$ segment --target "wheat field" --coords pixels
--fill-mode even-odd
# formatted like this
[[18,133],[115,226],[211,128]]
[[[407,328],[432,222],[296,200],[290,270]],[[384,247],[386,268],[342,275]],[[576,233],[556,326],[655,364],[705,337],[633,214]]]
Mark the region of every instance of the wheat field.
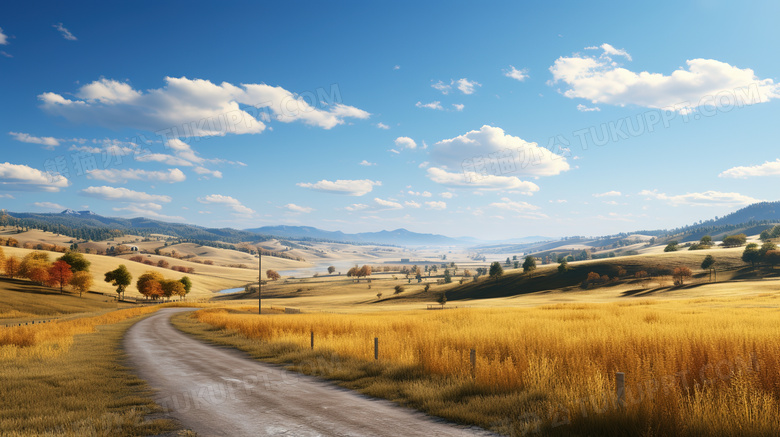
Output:
[[[451,420],[483,426],[511,435],[539,432],[545,435],[776,435],[780,430],[777,419],[780,408],[780,339],[780,294],[774,293],[742,298],[719,298],[678,301],[646,300],[600,304],[559,304],[530,308],[500,309],[467,309],[359,314],[254,315],[226,309],[208,309],[194,313],[198,321],[222,330],[211,334],[213,341],[242,346],[238,338],[263,341],[267,350],[255,356],[275,355],[304,371],[344,381],[370,395],[385,397]],[[626,373],[625,397],[619,402],[615,393],[615,372]],[[471,348],[476,349],[476,365],[473,376],[469,356]],[[374,362],[373,338],[379,338],[379,360]],[[310,351],[310,332],[315,336],[315,351]],[[209,338],[209,330],[200,333]]]

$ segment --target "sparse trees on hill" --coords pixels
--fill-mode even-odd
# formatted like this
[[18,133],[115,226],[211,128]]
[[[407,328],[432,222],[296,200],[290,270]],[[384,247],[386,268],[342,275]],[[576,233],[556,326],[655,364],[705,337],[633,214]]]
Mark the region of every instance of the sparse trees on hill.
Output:
[[741,258],[744,263],[749,263],[754,267],[757,262],[759,262],[761,257],[758,245],[755,243],[751,243],[746,246],[744,250]]
[[127,287],[131,284],[132,276],[128,270],[127,270],[126,266],[122,264],[116,269],[105,273],[105,277],[104,278],[105,282],[111,282],[113,286],[117,287],[116,291],[118,295],[118,299],[123,298],[124,293]]
[[50,285],[59,287],[62,295],[64,285],[68,284],[73,275],[70,265],[64,261],[58,260],[50,266],[48,273]]
[[489,274],[490,277],[493,278],[497,281],[503,274],[503,269],[500,264],[499,262],[493,262],[490,267]]
[[270,269],[266,271],[266,275],[268,280],[273,280],[271,281],[277,280],[281,278],[281,275],[277,272],[274,270]]

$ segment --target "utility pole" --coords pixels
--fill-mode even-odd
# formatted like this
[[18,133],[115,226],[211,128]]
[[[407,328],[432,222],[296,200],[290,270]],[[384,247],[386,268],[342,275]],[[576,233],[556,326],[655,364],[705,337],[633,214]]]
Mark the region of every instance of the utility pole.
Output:
[[257,252],[257,310],[257,314],[262,314],[263,312],[263,255],[259,246],[258,245]]

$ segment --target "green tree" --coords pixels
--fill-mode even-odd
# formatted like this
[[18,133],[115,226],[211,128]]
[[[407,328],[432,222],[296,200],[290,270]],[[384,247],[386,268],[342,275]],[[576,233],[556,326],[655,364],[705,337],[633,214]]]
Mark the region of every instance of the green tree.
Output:
[[438,300],[437,301],[442,307],[442,309],[447,302],[446,292],[442,292],[442,293]]
[[491,264],[489,272],[489,276],[497,281],[504,274],[503,269],[500,264],[500,263],[496,261]]
[[67,263],[70,267],[73,272],[82,271],[88,271],[91,264],[91,262],[89,261],[80,253],[72,251],[68,251],[58,259]]
[[178,281],[181,282],[184,287],[185,293],[185,297],[191,291],[192,287],[192,282],[190,278],[186,276],[184,276]]
[[723,247],[740,247],[746,243],[747,237],[743,232],[742,234],[738,234],[731,236],[724,236],[723,241]]
[[707,255],[704,259],[701,264],[701,268],[704,270],[709,270],[710,274],[710,280],[712,280],[713,267],[716,261],[712,255]]
[[525,259],[522,266],[523,268],[524,273],[528,273],[531,272],[536,269],[536,261],[535,257],[529,255]]
[[760,240],[765,242],[770,240],[772,237],[772,235],[769,229],[762,231],[759,238],[760,238]]
[[445,269],[444,276],[444,282],[447,283],[451,283],[452,281],[451,275],[449,269]]
[[111,282],[113,286],[117,287],[116,291],[118,295],[118,299],[120,300],[124,297],[124,293],[127,287],[131,284],[132,276],[124,264],[122,264],[116,269],[105,273],[104,278],[105,282]]
[[768,241],[764,242],[759,250],[761,261],[765,261],[765,259],[767,252],[777,250],[777,246],[773,243]]
[[566,259],[567,258],[562,258],[560,261],[558,268],[558,272],[561,273],[563,273],[567,271],[568,269],[568,263]]
[[509,266],[510,264],[511,266],[511,262],[509,257],[507,257],[505,263],[505,265]]
[[335,266],[329,266],[328,268],[328,272],[329,274],[333,274],[334,273],[336,269]]
[[741,260],[746,263],[750,263],[753,266],[755,266],[756,262],[760,261],[760,253],[758,245],[755,243],[751,243],[746,246],[743,252]]
[[679,242],[676,240],[671,240],[664,249],[664,252],[669,252],[678,251],[678,246]]
[[712,244],[712,237],[709,235],[704,235],[700,240],[700,244],[704,246],[711,246]]

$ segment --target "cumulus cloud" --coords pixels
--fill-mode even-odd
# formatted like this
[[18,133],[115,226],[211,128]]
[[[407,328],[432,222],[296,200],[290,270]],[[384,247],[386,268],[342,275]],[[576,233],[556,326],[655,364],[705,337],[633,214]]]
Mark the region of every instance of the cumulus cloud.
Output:
[[442,201],[426,201],[425,204],[426,205],[428,209],[437,210],[442,210],[446,209],[447,205],[446,202]]
[[360,162],[359,165],[364,166],[376,166],[377,164],[372,162],[366,161],[368,160],[364,160]]
[[739,166],[728,169],[719,174],[719,177],[728,178],[736,178],[745,179],[749,177],[764,176],[773,176],[780,175],[780,159],[773,161],[768,161],[763,164],[751,166]]
[[67,208],[59,204],[51,202],[34,202],[33,205],[40,208],[51,210],[61,211],[67,209]]
[[111,201],[138,202],[162,202],[166,203],[172,201],[171,197],[164,195],[155,195],[137,191],[130,190],[122,187],[100,186],[92,186],[82,190],[83,194],[88,196]]
[[290,211],[297,213],[309,213],[313,211],[314,211],[314,209],[310,207],[305,207],[290,203],[284,206],[284,207]]
[[443,108],[440,101],[435,101],[428,103],[424,104],[420,101],[418,101],[415,106],[419,108],[425,108],[437,110],[443,110]]
[[200,203],[207,204],[212,204],[223,205],[230,208],[235,212],[240,214],[249,215],[254,214],[253,210],[245,206],[239,201],[233,197],[217,194],[213,194],[197,199]]
[[463,110],[465,107],[465,105],[463,104],[452,104],[453,108],[457,111],[459,112]]
[[681,68],[668,75],[644,71],[637,73],[622,67],[612,58],[619,56],[631,62],[631,56],[624,50],[615,48],[608,44],[602,44],[600,56],[578,55],[558,58],[550,68],[553,78],[552,83],[563,83],[567,88],[562,92],[566,97],[586,99],[595,104],[601,103],[621,106],[630,105],[671,110],[686,113],[702,106],[715,106],[746,105],[764,102],[780,97],[780,86],[771,79],[761,79],[749,68],[741,68],[713,59],[692,59],[686,61],[687,68]]
[[[535,176],[550,176],[559,174],[570,169],[565,157],[556,154],[536,143],[529,143],[520,138],[506,134],[502,128],[485,125],[479,130],[473,130],[455,138],[442,140],[433,145],[430,153],[432,159],[436,164],[450,168],[461,168],[465,171],[478,172],[484,172],[494,175],[506,173]],[[485,165],[478,165],[478,159]]]
[[440,193],[440,196],[447,199],[450,199],[454,197],[454,194],[450,192],[444,192]]
[[376,127],[381,129],[386,130],[390,129],[390,126],[385,124],[381,122],[378,122],[376,125]]
[[111,183],[124,183],[130,180],[142,180],[164,182],[171,183],[185,181],[186,177],[182,171],[176,168],[165,171],[150,171],[138,169],[101,169],[87,170],[87,178],[101,180]]
[[358,211],[363,210],[368,208],[370,206],[363,204],[353,204],[344,208],[349,211]]
[[14,137],[15,140],[26,143],[37,144],[45,146],[45,148],[50,150],[57,146],[61,145],[60,144],[59,140],[53,137],[38,137],[30,135],[26,133],[13,132],[9,132],[10,135]]
[[225,82],[216,85],[208,80],[166,77],[164,87],[145,91],[134,90],[130,84],[104,78],[80,87],[73,100],[52,92],[46,92],[38,96],[44,110],[52,114],[61,116],[73,122],[94,124],[115,128],[137,128],[157,132],[172,138],[177,137],[205,136],[233,134],[255,134],[263,132],[271,119],[286,123],[299,121],[309,125],[327,129],[343,124],[350,118],[365,119],[371,116],[368,112],[339,103],[321,104],[326,108],[319,108],[309,103],[316,104],[317,98],[313,93],[295,94],[283,88],[262,84],[242,84],[238,86]]
[[68,29],[63,26],[63,23],[58,23],[52,26],[60,32],[64,39],[71,41],[76,41],[77,39]]
[[539,207],[528,203],[523,201],[514,201],[505,197],[501,198],[501,202],[495,202],[490,204],[491,207],[502,209],[515,212],[522,213],[530,211],[535,211],[539,209]]
[[622,192],[613,190],[606,192],[593,194],[593,197],[598,197],[596,198],[603,197],[617,197],[622,196]]
[[437,183],[454,188],[467,188],[483,190],[515,190],[523,194],[530,195],[534,192],[539,191],[539,186],[530,181],[523,181],[514,176],[481,175],[473,172],[465,172],[453,173],[437,167],[432,167],[427,170],[427,177]]
[[527,69],[518,70],[514,66],[510,65],[510,68],[506,70],[503,70],[504,76],[517,80],[522,82],[529,77]]
[[296,183],[297,186],[323,192],[338,194],[344,194],[354,196],[361,196],[371,192],[374,186],[380,186],[382,182],[365,179],[363,180],[340,180],[332,181],[324,180],[314,183]]
[[411,208],[420,208],[421,206],[421,204],[415,201],[406,201],[405,200],[404,205]]
[[451,91],[452,87],[450,84],[446,84],[440,80],[431,85],[431,87],[441,92],[442,92],[442,94],[446,95]]
[[7,45],[8,43],[8,39],[7,35],[4,34],[2,28],[0,28],[0,45]]
[[402,148],[411,149],[415,149],[417,146],[416,142],[411,138],[403,136],[395,139],[394,143],[395,141],[396,146],[398,146]]
[[576,108],[578,111],[583,112],[597,112],[601,111],[599,107],[589,107],[585,105],[581,104],[578,104]]
[[481,84],[475,81],[471,81],[465,78],[462,78],[456,81],[458,89],[464,94],[470,95],[474,93],[476,87],[481,87]]
[[141,204],[131,204],[121,207],[115,207],[111,209],[118,212],[128,212],[127,216],[135,216],[147,218],[151,218],[164,221],[185,221],[184,217],[166,215],[159,212],[162,209],[161,205],[153,203],[143,203]]
[[429,191],[417,192],[409,190],[407,193],[414,196],[431,197],[432,195],[432,193],[428,192]]
[[391,209],[402,209],[403,207],[401,204],[393,201],[381,199],[382,198],[374,198],[375,203],[386,208]]
[[690,193],[679,195],[668,195],[657,190],[643,190],[638,194],[646,197],[664,201],[674,206],[686,205],[691,206],[734,206],[747,205],[762,201],[757,199],[737,193],[732,192],[730,193],[714,191],[709,191],[698,193]]
[[47,173],[22,164],[0,163],[0,186],[3,191],[36,191],[57,192],[71,184],[67,178],[61,175],[52,173]]
[[196,173],[202,176],[202,178],[208,179],[209,176],[215,178],[222,178],[222,172],[220,171],[214,170],[210,170],[204,167],[199,166],[193,169]]

